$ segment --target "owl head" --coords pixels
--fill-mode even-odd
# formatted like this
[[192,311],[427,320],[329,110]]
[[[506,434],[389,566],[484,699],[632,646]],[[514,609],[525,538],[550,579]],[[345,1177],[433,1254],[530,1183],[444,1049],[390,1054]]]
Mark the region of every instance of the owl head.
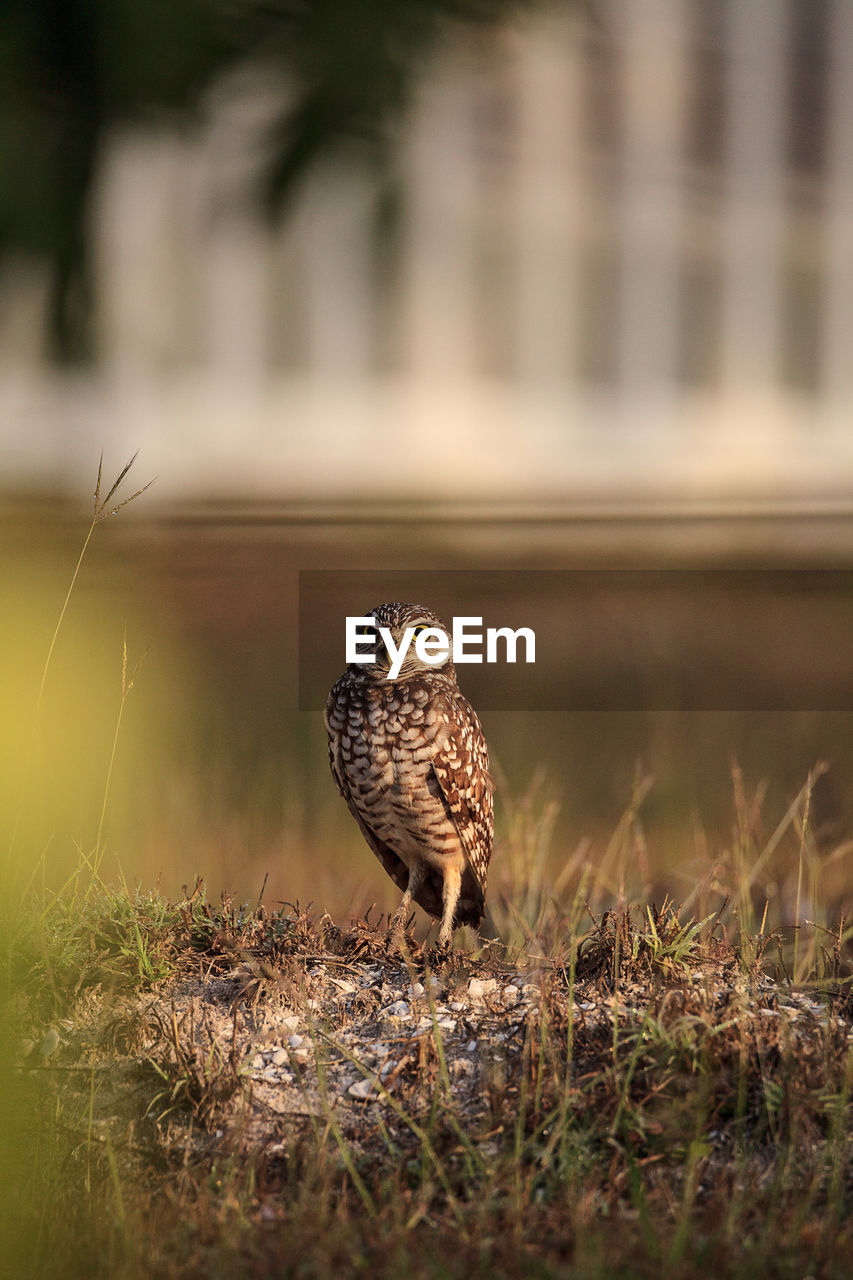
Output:
[[[425,606],[401,602],[390,602],[375,607],[363,616],[373,618],[376,624],[375,628],[364,628],[365,641],[361,646],[361,652],[366,655],[373,654],[376,662],[364,666],[362,670],[372,679],[398,681],[408,679],[415,675],[439,672],[453,676],[454,670],[448,642],[452,643],[451,633],[439,616]],[[424,661],[418,653],[416,643],[419,636],[421,649],[435,657],[431,662]],[[387,634],[383,636],[379,628],[384,629]],[[401,657],[401,646],[406,647]],[[370,639],[373,646],[365,642]]]

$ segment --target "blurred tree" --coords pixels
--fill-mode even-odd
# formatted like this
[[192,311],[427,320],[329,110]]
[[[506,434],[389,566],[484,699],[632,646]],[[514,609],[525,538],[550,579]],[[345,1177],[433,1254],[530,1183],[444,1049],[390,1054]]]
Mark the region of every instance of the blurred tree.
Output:
[[274,65],[291,92],[290,106],[276,128],[266,194],[270,212],[279,212],[287,195],[316,157],[343,141],[374,145],[389,139],[388,127],[404,108],[415,71],[439,39],[465,24],[494,24],[525,7],[522,0],[266,0],[3,0],[0,12],[0,252],[14,248],[47,259],[51,265],[50,344],[59,359],[79,359],[90,353],[87,233],[87,204],[101,144],[108,130],[122,121],[189,117],[212,82],[238,61],[261,60]]

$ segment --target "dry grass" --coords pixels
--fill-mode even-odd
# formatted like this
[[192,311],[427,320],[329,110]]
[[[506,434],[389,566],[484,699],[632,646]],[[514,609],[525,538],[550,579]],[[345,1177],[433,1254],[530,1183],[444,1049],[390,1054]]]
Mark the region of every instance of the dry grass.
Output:
[[[469,936],[453,960],[430,971],[430,951],[412,936],[406,965],[390,955],[382,919],[338,921],[296,907],[208,903],[200,883],[178,903],[103,881],[104,823],[119,727],[132,680],[124,655],[121,700],[95,842],[57,892],[7,875],[0,896],[0,1254],[10,1275],[90,1278],[351,1275],[437,1277],[780,1277],[847,1278],[853,1247],[853,1038],[851,928],[835,905],[848,846],[826,847],[813,831],[817,765],[781,815],[767,823],[762,786],[752,791],[735,765],[733,833],[727,848],[688,853],[690,890],[680,908],[650,889],[653,864],[643,817],[651,781],[639,770],[624,814],[610,839],[561,857],[553,847],[558,789],[539,780],[510,808],[490,894],[490,945]],[[105,500],[96,486],[93,519],[51,642],[37,699],[36,724],[54,647],[92,530],[106,517],[127,467]],[[413,992],[405,1017],[389,1016],[388,999],[408,986]],[[281,1043],[285,1014],[301,1027],[297,1045]],[[9,867],[26,831],[15,822]],[[768,906],[770,876],[780,890]],[[833,897],[820,895],[834,875]]]
[[[380,1102],[354,1102],[337,1094],[331,1079],[343,1053],[362,1065],[371,1046],[353,1042],[354,1026],[369,1028],[374,984],[426,974],[431,954],[412,939],[409,971],[388,955],[385,927],[361,919],[342,927],[294,908],[239,910],[228,901],[212,908],[197,891],[177,907],[160,904],[157,949],[170,974],[143,981],[136,939],[152,936],[153,899],[101,901],[102,918],[73,991],[34,969],[18,1023],[36,1006],[43,1017],[47,982],[62,1040],[53,1057],[27,1061],[10,1079],[11,1090],[31,1103],[24,1146],[41,1160],[18,1159],[18,1234],[5,1241],[21,1273],[82,1274],[97,1276],[326,1275],[334,1271],[423,1276],[622,1275],[847,1275],[851,1244],[853,1035],[849,939],[841,930],[800,985],[791,983],[770,935],[745,937],[716,917],[685,923],[671,905],[590,914],[582,903],[584,926],[560,936],[555,918],[551,956],[494,946],[458,958],[434,974],[446,999],[465,997],[466,983],[498,977],[498,991],[516,974],[538,992],[522,1010],[486,997],[486,1007],[459,1015],[480,1039],[473,1087],[454,1071],[468,1033],[442,1034],[434,1017],[384,1080]],[[308,1065],[291,1064],[302,1103],[259,1124],[245,1045],[286,1007],[310,1024],[318,1052]],[[328,983],[344,976],[359,990],[335,1006]],[[76,948],[96,920],[78,924]]]

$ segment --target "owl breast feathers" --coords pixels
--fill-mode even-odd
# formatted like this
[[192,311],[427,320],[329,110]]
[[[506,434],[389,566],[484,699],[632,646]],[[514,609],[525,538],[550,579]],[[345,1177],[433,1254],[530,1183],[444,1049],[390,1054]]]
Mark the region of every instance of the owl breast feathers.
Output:
[[398,648],[407,628],[445,628],[437,616],[422,606],[395,603],[379,606],[371,612],[377,626],[366,634],[361,649],[375,661],[350,665],[331,690],[325,712],[332,775],[369,845],[405,896],[393,922],[394,931],[401,935],[412,900],[442,922],[438,942],[449,946],[454,928],[462,924],[479,925],[484,913],[486,882],[493,841],[493,781],[488,769],[488,751],[478,717],[459,690],[449,654],[438,666],[421,662],[412,642],[397,677],[389,679],[391,660],[377,628],[388,628]]

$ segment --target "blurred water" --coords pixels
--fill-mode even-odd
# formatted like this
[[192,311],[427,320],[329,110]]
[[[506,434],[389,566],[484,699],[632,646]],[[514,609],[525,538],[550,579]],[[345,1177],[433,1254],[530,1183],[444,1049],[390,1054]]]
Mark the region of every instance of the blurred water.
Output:
[[[464,572],[475,584],[486,570],[510,569],[534,582],[533,569],[717,567],[725,580],[726,567],[845,566],[847,530],[820,549],[814,530],[803,523],[799,547],[813,549],[794,558],[774,532],[748,548],[732,522],[701,531],[693,521],[653,522],[540,520],[420,513],[291,509],[193,510],[124,515],[96,530],[53,658],[31,765],[27,747],[42,664],[86,526],[86,514],[56,506],[7,505],[1,523],[4,824],[19,823],[14,845],[21,870],[56,885],[96,841],[121,695],[122,642],[126,632],[131,667],[145,655],[123,713],[103,822],[103,872],[177,895],[200,874],[214,896],[224,889],[243,899],[257,897],[266,876],[266,900],[310,901],[334,914],[395,903],[397,893],[365,846],[329,776],[321,712],[299,709],[299,573],[308,570],[372,570],[378,587],[384,574],[410,574]],[[516,883],[519,830],[532,831],[549,800],[560,807],[545,865],[552,879],[586,840],[590,862],[603,868],[601,889],[686,898],[699,881],[724,885],[733,860],[732,761],[741,766],[748,797],[766,785],[763,805],[752,813],[756,850],[768,838],[819,757],[832,766],[813,797],[808,850],[820,861],[822,898],[828,909],[849,900],[849,817],[853,795],[853,712],[814,699],[816,672],[830,691],[843,668],[837,649],[849,603],[849,578],[836,571],[794,602],[800,637],[792,650],[783,578],[755,576],[749,618],[727,662],[747,683],[761,672],[776,710],[705,709],[614,695],[581,710],[542,694],[566,679],[547,643],[540,646],[535,699],[523,710],[482,710],[500,784],[493,885]],[[617,676],[600,602],[582,594],[572,601],[572,626],[583,641],[584,670],[603,692]],[[793,892],[800,838],[793,829],[763,864],[756,891],[774,898],[782,915]],[[637,828],[616,863],[607,848],[639,772],[654,779]],[[630,597],[640,636],[656,637],[674,600],[649,585]],[[482,667],[463,687],[472,690],[500,669]],[[687,575],[680,608],[703,583]],[[713,629],[714,609],[699,616]]]

